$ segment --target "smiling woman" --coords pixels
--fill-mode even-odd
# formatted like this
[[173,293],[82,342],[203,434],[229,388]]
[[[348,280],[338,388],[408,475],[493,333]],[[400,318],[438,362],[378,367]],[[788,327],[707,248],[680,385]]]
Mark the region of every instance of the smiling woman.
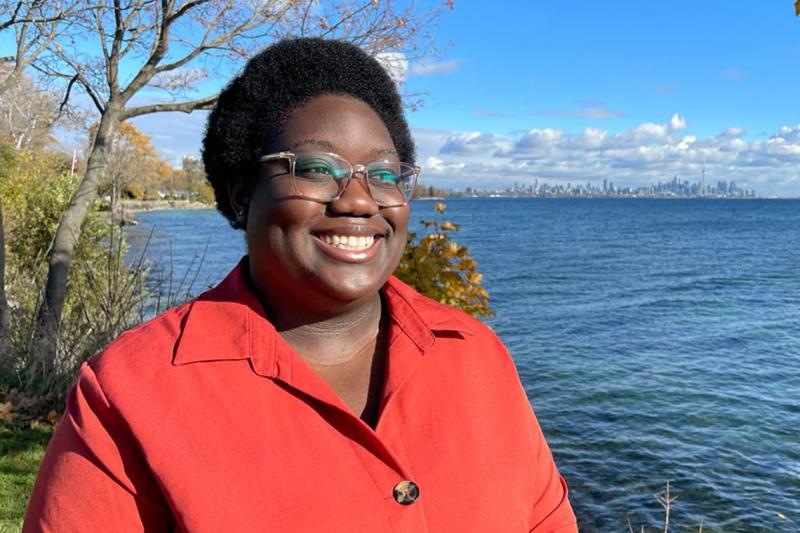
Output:
[[26,517],[25,530],[131,531],[175,529],[185,531],[504,531],[571,532],[577,530],[566,490],[505,347],[489,329],[464,313],[425,298],[392,276],[406,244],[410,196],[420,169],[414,165],[414,149],[395,86],[378,63],[352,44],[303,38],[279,43],[257,55],[223,93],[209,120],[203,158],[222,214],[246,235],[247,255],[218,287],[128,333],[84,365],[41,468]]

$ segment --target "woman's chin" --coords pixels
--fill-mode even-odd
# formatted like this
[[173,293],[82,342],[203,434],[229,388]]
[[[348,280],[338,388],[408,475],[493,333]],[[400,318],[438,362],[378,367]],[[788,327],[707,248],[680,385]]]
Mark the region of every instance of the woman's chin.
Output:
[[307,279],[312,290],[323,294],[328,298],[346,305],[350,303],[374,297],[380,290],[388,278],[390,274],[379,273],[352,265],[346,267],[333,269],[333,271],[319,272],[313,275],[313,279]]

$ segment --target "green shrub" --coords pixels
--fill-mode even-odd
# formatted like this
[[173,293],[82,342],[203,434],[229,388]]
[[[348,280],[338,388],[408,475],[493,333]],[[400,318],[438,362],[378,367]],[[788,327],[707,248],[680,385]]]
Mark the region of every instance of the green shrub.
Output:
[[27,409],[43,415],[54,408],[61,409],[62,402],[80,363],[134,323],[137,317],[137,303],[144,295],[142,273],[125,267],[123,261],[125,245],[121,230],[110,225],[107,214],[99,211],[100,201],[83,223],[81,236],[75,249],[59,333],[57,365],[54,372],[41,373],[29,347],[35,318],[47,273],[47,256],[61,216],[76,189],[81,177],[71,173],[62,155],[43,152],[14,151],[5,146],[0,151],[0,155],[7,163],[0,178],[0,189],[4,210],[6,257],[6,286],[11,325],[8,351],[10,374],[0,376],[0,390],[17,389],[26,400]]

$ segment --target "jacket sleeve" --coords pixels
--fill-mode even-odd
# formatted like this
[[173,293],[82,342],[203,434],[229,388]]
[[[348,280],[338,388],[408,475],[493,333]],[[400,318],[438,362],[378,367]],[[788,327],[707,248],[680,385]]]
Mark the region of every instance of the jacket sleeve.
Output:
[[567,485],[564,479],[559,473],[544,435],[534,413],[511,356],[501,340],[495,336],[495,340],[508,368],[508,375],[512,381],[507,388],[510,395],[509,405],[517,413],[516,418],[520,424],[525,426],[531,455],[530,462],[531,473],[533,480],[533,491],[531,496],[528,526],[531,533],[577,533],[577,521],[569,501]]
[[574,533],[578,531],[576,519],[568,499],[568,489],[565,481],[558,471],[549,448],[535,416],[531,410],[531,426],[537,446],[537,453],[535,459],[535,491],[532,503],[530,522],[530,533]]
[[23,532],[55,531],[62,532],[104,532],[163,531],[173,528],[172,516],[159,488],[139,448],[126,424],[106,398],[89,363],[83,363],[76,383],[68,397],[66,411],[54,433],[39,471],[23,525]]

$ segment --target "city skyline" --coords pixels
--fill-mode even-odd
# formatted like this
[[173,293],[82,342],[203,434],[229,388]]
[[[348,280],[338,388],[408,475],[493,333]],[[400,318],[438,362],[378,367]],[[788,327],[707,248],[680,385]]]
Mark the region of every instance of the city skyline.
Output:
[[617,186],[610,180],[604,179],[602,184],[589,182],[583,183],[551,184],[535,179],[533,184],[525,186],[517,182],[511,187],[500,189],[473,187],[466,187],[463,191],[445,190],[450,195],[485,196],[522,196],[545,197],[623,197],[676,198],[723,198],[730,199],[759,198],[755,190],[741,187],[733,180],[728,181],[720,180],[713,184],[706,184],[702,181],[692,182],[685,180],[679,180],[676,175],[672,180],[643,186]]

